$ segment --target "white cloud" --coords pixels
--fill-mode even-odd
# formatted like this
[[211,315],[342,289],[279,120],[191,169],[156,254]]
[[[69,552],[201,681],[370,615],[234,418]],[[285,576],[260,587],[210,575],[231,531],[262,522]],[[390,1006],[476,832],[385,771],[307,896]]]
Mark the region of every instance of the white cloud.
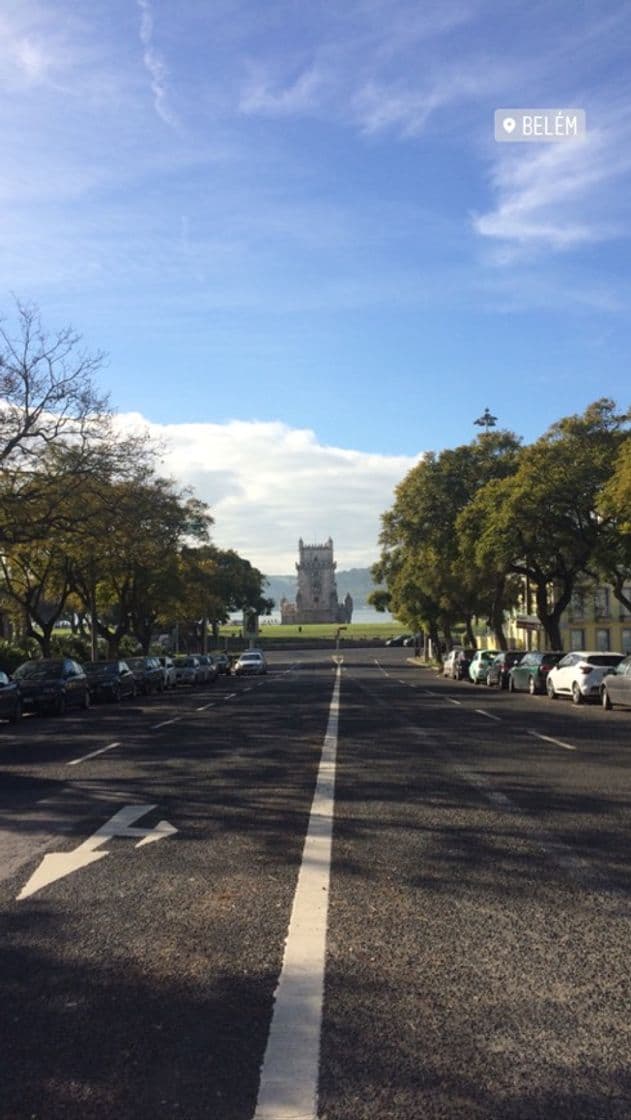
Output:
[[631,161],[624,122],[618,121],[615,130],[605,127],[592,129],[583,140],[533,145],[530,150],[524,145],[502,145],[492,172],[492,186],[498,199],[493,210],[472,217],[474,229],[483,237],[495,240],[502,246],[494,258],[495,263],[503,265],[543,249],[562,251],[584,244],[602,241],[620,235],[621,227],[610,204],[606,201],[612,182],[629,171]]
[[282,88],[272,88],[269,78],[259,75],[252,79],[241,97],[240,108],[242,113],[272,116],[287,116],[303,113],[315,107],[322,84],[322,77],[314,67],[305,71],[292,83]]
[[322,445],[310,429],[293,429],[283,423],[234,420],[224,424],[153,424],[138,414],[124,414],[117,421],[124,427],[147,428],[165,449],[162,470],[183,484],[193,486],[196,496],[209,503],[214,518],[213,539],[220,547],[233,548],[269,575],[293,572],[299,536],[309,543],[333,537],[339,569],[369,565],[377,559],[381,514],[392,505],[394,488],[418,460],[410,456],[388,456]]
[[137,0],[141,15],[140,38],[144,48],[143,61],[151,80],[151,85],[156,113],[165,123],[174,128],[178,126],[178,119],[169,104],[167,84],[168,80],[168,69],[161,55],[153,46],[153,17],[149,0]]

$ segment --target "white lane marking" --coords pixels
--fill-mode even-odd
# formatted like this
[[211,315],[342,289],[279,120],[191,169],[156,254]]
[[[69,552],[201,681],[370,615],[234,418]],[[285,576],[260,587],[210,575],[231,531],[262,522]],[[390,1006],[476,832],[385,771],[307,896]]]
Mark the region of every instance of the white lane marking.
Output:
[[474,709],[474,712],[494,721],[501,722],[501,717],[492,714],[482,709]]
[[374,659],[374,662],[376,666],[380,669],[385,676],[389,676],[390,675],[383,667],[379,661],[380,660]]
[[275,1005],[264,1059],[254,1120],[313,1120],[317,1115],[317,1098],[331,855],[334,808],[335,773],[340,703],[341,666],[337,669],[329,716],[288,932],[282,969],[275,995]]
[[174,718],[166,720],[151,726],[150,729],[158,729],[172,724],[178,721],[182,717],[174,717]]
[[116,741],[104,747],[91,752],[86,755],[68,762],[67,765],[76,765],[86,760],[106,752],[121,745],[120,741]]
[[538,733],[534,731],[528,730],[528,734],[531,736],[558,746],[569,751],[574,751],[578,748],[574,746],[566,743],[555,738]]
[[430,690],[424,689],[422,694],[432,697],[436,698],[439,694],[435,693],[435,692]]
[[461,706],[461,701],[458,700],[450,697],[445,698],[451,703],[458,706]]
[[226,701],[232,699],[238,694],[235,692],[227,694],[223,698],[225,702]]
[[210,702],[206,704],[196,708],[195,710],[198,711],[203,711],[215,706],[215,702]]

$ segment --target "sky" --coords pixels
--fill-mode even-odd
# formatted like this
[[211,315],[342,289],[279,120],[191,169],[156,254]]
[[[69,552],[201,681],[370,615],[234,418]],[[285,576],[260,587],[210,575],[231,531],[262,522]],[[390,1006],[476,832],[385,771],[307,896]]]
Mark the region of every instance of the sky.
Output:
[[[392,504],[394,488],[423,453],[470,441],[485,406],[506,426],[531,441],[558,419],[605,395],[630,405],[631,6],[628,2],[437,0],[177,0],[4,0],[0,9],[0,314],[11,325],[16,299],[37,304],[50,331],[71,323],[89,349],[106,352],[99,383],[128,422],[146,423],[166,447],[164,466],[212,506],[216,544],[235,548],[268,574],[292,571],[299,537],[312,544],[333,536],[339,568],[364,566],[377,558],[380,514]],[[497,143],[492,118],[499,107],[577,107],[586,110],[587,137],[562,143]]]

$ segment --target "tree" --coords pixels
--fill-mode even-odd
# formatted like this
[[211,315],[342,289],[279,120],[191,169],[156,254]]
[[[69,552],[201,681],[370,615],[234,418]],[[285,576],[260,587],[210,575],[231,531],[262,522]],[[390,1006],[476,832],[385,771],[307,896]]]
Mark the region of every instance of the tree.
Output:
[[2,591],[20,608],[23,615],[26,635],[36,640],[41,648],[42,656],[49,657],[51,652],[51,639],[54,626],[64,610],[71,588],[70,567],[65,550],[57,541],[17,545],[0,554],[0,569],[3,581]]
[[182,608],[188,618],[203,619],[211,625],[215,642],[218,638],[219,627],[227,620],[230,614],[238,610],[254,610],[258,615],[270,613],[275,602],[264,595],[265,576],[248,561],[239,556],[234,550],[222,550],[211,544],[197,547],[185,547],[181,554]]
[[604,398],[591,404],[583,414],[567,417],[552,425],[542,437],[523,451],[516,472],[507,478],[489,482],[474,498],[463,519],[476,535],[475,554],[479,565],[491,565],[497,570],[527,578],[535,592],[538,615],[551,648],[561,649],[560,620],[579,578],[592,570],[607,528],[599,511],[601,492],[608,482],[617,451],[625,436],[627,417],[617,412],[614,401]]
[[613,466],[612,474],[602,489],[598,506],[601,522],[598,546],[594,558],[593,569],[595,577],[611,583],[615,598],[631,612],[631,595],[627,586],[631,581],[631,436],[626,435],[621,444]]
[[430,453],[411,471],[396,489],[394,506],[382,516],[382,568],[390,590],[394,580],[397,603],[408,602],[403,580],[411,580],[411,602],[421,604],[432,626],[440,627],[449,643],[452,629],[456,624],[464,624],[468,643],[474,646],[473,620],[475,616],[489,617],[497,633],[499,644],[505,647],[506,641],[503,632],[503,612],[515,590],[495,567],[478,564],[471,550],[463,547],[457,518],[489,479],[505,477],[515,471],[520,449],[519,440],[511,431],[484,432],[472,443],[438,454]]

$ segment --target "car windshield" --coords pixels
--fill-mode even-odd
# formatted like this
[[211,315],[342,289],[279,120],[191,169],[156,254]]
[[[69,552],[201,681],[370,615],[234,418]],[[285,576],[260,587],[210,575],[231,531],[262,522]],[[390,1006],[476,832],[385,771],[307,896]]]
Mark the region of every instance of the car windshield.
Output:
[[135,657],[135,658],[128,659],[127,663],[130,668],[137,668],[145,669],[145,662],[144,658]]
[[25,663],[18,668],[14,673],[14,677],[20,679],[41,679],[53,677],[57,678],[61,676],[63,672],[63,662],[56,660],[54,661],[34,661]]
[[623,654],[595,654],[587,657],[586,659],[587,663],[593,666],[617,666],[623,659]]

